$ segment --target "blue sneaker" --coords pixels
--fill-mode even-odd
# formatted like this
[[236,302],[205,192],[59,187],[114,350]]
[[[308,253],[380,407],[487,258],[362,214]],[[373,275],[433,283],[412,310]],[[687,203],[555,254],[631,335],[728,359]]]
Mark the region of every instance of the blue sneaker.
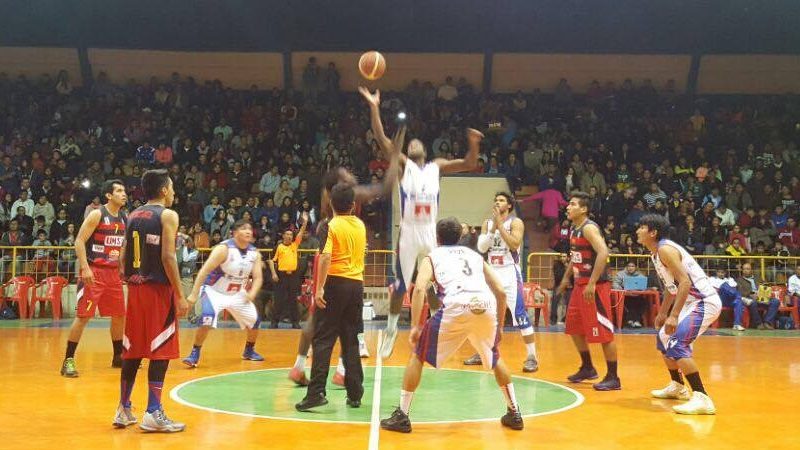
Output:
[[244,360],[257,361],[264,361],[264,358],[252,348],[246,348],[243,353],[242,355],[242,359]]
[[181,361],[190,368],[196,368],[198,364],[200,356],[200,348],[193,348],[189,356]]

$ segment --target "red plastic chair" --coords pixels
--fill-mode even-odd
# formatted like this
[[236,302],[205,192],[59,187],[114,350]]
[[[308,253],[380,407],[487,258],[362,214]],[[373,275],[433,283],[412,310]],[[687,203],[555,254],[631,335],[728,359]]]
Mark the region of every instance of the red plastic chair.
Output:
[[[19,315],[22,320],[28,317],[30,297],[30,290],[35,285],[35,281],[33,278],[26,276],[17,276],[0,286],[2,290],[2,303],[9,302],[19,302]],[[11,291],[10,295],[5,295],[6,290],[11,286]]]
[[[523,283],[523,298],[526,309],[540,310],[539,315],[535,317],[535,326],[539,326],[539,319],[543,319],[545,326],[549,326],[549,322],[550,296],[547,291],[540,286],[540,284],[532,282]],[[540,302],[536,300],[538,293],[543,301]]]
[[800,328],[800,298],[796,297],[793,300],[793,306],[786,306],[788,296],[787,295],[787,287],[780,285],[772,286],[772,297],[776,298],[781,302],[778,311],[779,313],[786,312],[791,315],[796,329]]
[[[52,313],[54,321],[60,319],[62,315],[62,294],[63,290],[69,283],[65,278],[58,276],[52,276],[46,278],[36,285],[33,291],[33,296],[31,300],[30,317],[34,317],[37,303],[43,303],[50,302],[52,305]],[[45,305],[41,305],[39,313],[40,318]],[[44,291],[42,295],[37,294],[41,287]]]

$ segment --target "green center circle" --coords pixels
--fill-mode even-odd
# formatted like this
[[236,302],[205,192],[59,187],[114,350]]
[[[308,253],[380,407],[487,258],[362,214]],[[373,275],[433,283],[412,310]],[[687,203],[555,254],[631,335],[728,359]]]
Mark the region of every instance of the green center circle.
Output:
[[[170,394],[173,400],[188,406],[211,411],[251,417],[303,421],[369,424],[373,403],[374,367],[365,367],[364,394],[361,408],[350,408],[345,405],[346,394],[344,388],[328,382],[327,393],[329,404],[305,413],[296,411],[294,405],[306,395],[306,388],[298,387],[287,378],[288,369],[282,368],[229,373],[191,380],[175,387]],[[426,368],[411,407],[411,418],[416,423],[448,423],[498,420],[506,411],[504,398],[491,372],[451,369],[437,370]],[[534,416],[556,413],[579,406],[585,400],[581,394],[569,388],[550,382],[523,377],[513,377],[515,391],[523,416]],[[381,380],[380,418],[388,417],[399,403],[399,396],[404,367],[383,367]]]

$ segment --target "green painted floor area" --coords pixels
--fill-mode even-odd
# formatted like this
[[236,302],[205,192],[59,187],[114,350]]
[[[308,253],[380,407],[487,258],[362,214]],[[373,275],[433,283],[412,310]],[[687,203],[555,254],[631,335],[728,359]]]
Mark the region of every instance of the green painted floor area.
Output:
[[[306,389],[295,386],[287,377],[288,369],[270,369],[226,374],[190,381],[174,388],[170,396],[177,401],[195,407],[236,414],[293,420],[370,423],[374,382],[374,367],[365,367],[363,407],[355,409],[346,407],[344,388],[332,385],[329,380],[327,396],[329,404],[309,413],[298,413],[293,406],[305,396]],[[421,385],[414,396],[411,412],[413,422],[445,422],[497,420],[505,413],[505,401],[490,372],[424,369]],[[566,387],[530,378],[514,377],[515,390],[523,415],[538,415],[552,413],[578,406],[584,400],[580,394]],[[404,369],[400,367],[383,367],[382,374],[380,417],[388,417],[399,402],[399,392]]]

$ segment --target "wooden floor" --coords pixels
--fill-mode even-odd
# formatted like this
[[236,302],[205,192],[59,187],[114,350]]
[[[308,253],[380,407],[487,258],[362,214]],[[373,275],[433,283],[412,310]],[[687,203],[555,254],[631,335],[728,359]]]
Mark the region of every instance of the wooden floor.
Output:
[[[717,406],[718,416],[684,417],[671,413],[672,402],[648,398],[648,391],[667,384],[669,378],[656,352],[653,335],[619,335],[621,392],[595,393],[589,385],[570,385],[586,396],[583,405],[557,414],[528,418],[524,432],[505,430],[496,422],[417,425],[409,436],[380,431],[379,446],[383,449],[405,449],[608,448],[678,449],[697,448],[797,448],[800,422],[800,338],[702,336],[695,348],[705,385]],[[119,372],[109,367],[111,348],[106,328],[88,328],[76,354],[80,378],[68,379],[58,376],[67,333],[66,328],[0,328],[0,363],[3,368],[0,396],[0,428],[3,432],[1,449],[75,448],[86,449],[234,448],[367,449],[370,425],[310,423],[254,418],[204,411],[171,401],[166,391],[187,380],[225,372],[292,366],[298,332],[291,330],[264,330],[256,347],[267,359],[263,364],[239,360],[244,335],[237,329],[219,329],[211,334],[204,348],[202,367],[190,371],[175,361],[165,383],[164,404],[168,415],[187,424],[186,432],[169,435],[145,434],[134,427],[120,431],[110,427],[119,394]],[[537,334],[541,370],[534,377],[560,383],[577,367],[578,359],[569,338],[559,333]],[[518,376],[524,352],[520,336],[506,333],[500,352]],[[146,373],[141,371],[132,399],[140,417],[146,398]],[[398,349],[386,365],[403,365],[408,357],[404,331],[398,339]],[[193,329],[181,333],[182,353],[190,347]],[[457,359],[450,360],[448,367],[463,368],[458,361],[472,352],[462,347]],[[378,332],[367,332],[373,355]],[[598,348],[592,353],[596,362],[602,361]],[[367,397],[364,407],[371,407]],[[375,364],[374,358],[364,364]]]

